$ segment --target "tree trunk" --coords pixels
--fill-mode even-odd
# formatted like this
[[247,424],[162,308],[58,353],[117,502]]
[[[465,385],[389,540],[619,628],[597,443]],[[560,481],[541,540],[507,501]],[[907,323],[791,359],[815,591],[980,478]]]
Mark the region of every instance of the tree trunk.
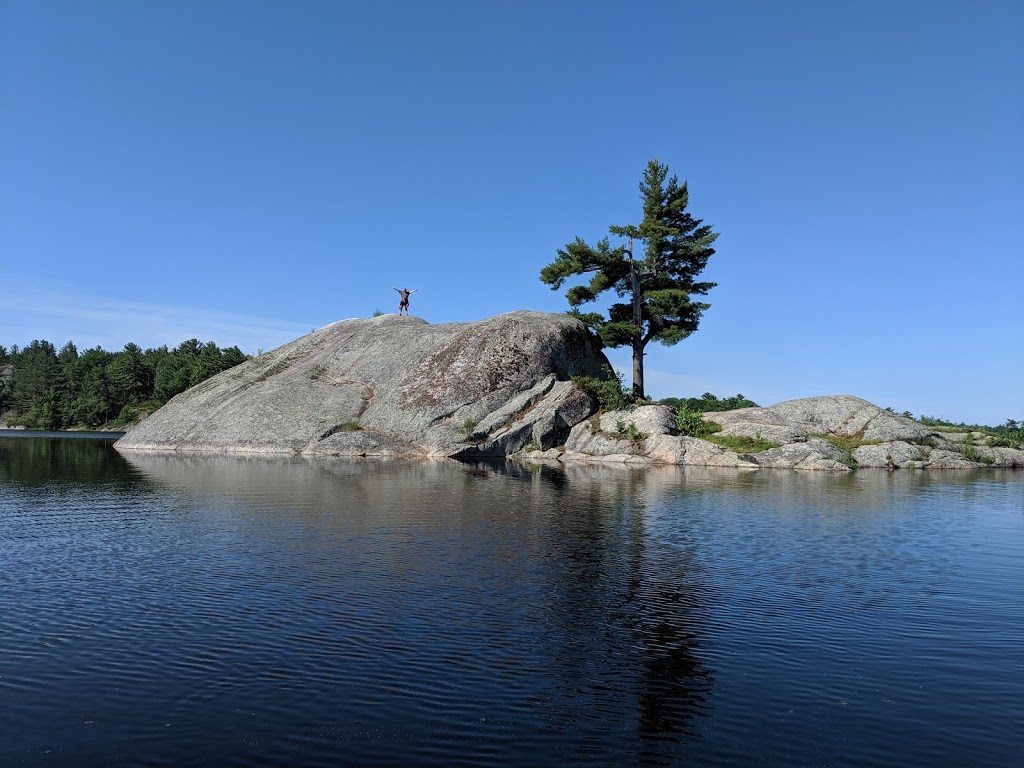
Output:
[[[633,320],[636,330],[632,344],[633,354],[633,390],[635,397],[644,398],[644,385],[642,327],[642,312],[639,276],[636,271],[634,261],[630,250],[630,275],[633,300]],[[629,245],[632,246],[632,238]]]
[[633,345],[633,392],[636,397],[641,398],[645,397],[644,390],[643,348],[638,341],[635,341]]

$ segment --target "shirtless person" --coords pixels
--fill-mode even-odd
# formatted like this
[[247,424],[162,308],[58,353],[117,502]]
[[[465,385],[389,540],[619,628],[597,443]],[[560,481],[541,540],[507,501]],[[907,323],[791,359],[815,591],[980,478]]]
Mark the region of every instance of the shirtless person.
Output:
[[404,307],[405,313],[408,317],[409,311],[409,296],[418,289],[411,290],[394,288],[400,295],[399,312],[400,316]]

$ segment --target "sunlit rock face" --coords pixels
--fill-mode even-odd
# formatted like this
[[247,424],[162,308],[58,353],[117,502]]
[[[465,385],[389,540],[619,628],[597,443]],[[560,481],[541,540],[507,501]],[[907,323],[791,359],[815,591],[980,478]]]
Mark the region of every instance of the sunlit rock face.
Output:
[[394,315],[339,321],[216,376],[177,396],[119,440],[115,447],[127,451],[169,451],[199,453],[247,453],[322,456],[464,456],[503,455],[534,445],[549,448],[565,440],[571,427],[594,412],[590,398],[569,381],[575,375],[600,376],[607,361],[594,339],[580,322],[566,315],[518,311],[478,322],[431,325],[421,319]]

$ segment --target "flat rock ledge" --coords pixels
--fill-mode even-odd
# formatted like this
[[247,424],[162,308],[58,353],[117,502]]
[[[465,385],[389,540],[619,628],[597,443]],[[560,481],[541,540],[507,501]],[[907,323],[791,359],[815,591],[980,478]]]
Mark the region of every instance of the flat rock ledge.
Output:
[[848,472],[856,468],[972,469],[985,467],[1024,468],[1024,450],[985,446],[981,434],[958,435],[939,432],[855,397],[842,395],[791,400],[771,406],[705,414],[705,419],[722,425],[717,435],[754,438],[779,444],[775,447],[755,452],[734,451],[706,440],[678,435],[672,410],[663,405],[649,405],[594,415],[573,427],[564,446],[520,453],[517,458],[528,461],[576,463],[614,463],[630,465],[663,464],[749,468],[781,468],[814,471]]

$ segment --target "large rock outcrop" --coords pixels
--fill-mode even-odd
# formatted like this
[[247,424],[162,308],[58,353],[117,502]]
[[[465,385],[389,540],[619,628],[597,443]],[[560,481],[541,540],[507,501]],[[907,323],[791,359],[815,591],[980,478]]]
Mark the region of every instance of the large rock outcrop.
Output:
[[116,442],[118,450],[342,456],[442,456],[505,455],[532,445],[548,448],[565,440],[571,427],[593,413],[591,399],[568,380],[575,375],[601,376],[607,361],[583,324],[567,315],[517,311],[479,322],[430,325],[422,319],[392,315],[337,322],[220,374],[180,394]]
[[759,434],[766,439],[794,442],[805,440],[812,434],[828,434],[857,438],[869,441],[916,440],[935,434],[934,430],[912,420],[885,410],[863,399],[847,395],[837,395],[785,401],[771,406],[747,408],[730,411],[706,414],[704,418],[722,425],[722,435],[752,436]]

